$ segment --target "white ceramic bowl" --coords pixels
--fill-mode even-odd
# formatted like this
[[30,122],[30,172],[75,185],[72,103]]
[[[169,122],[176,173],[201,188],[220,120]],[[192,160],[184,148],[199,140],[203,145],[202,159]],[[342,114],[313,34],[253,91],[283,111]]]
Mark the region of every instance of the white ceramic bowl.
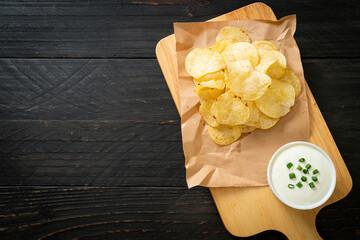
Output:
[[[270,187],[275,196],[282,202],[287,205],[293,208],[303,210],[307,210],[316,208],[320,206],[326,202],[331,196],[335,188],[336,182],[336,171],[333,163],[331,159],[325,151],[319,147],[311,143],[302,141],[297,141],[295,142],[291,142],[287,144],[284,145],[277,150],[272,157],[269,163],[267,171],[267,179]],[[271,178],[271,170],[272,166],[277,158],[283,151],[295,146],[296,145],[302,145],[309,146],[317,150],[323,154],[329,163],[330,164],[331,178],[331,182],[330,187],[326,195],[318,201],[309,205],[300,205],[289,202],[277,193],[272,183]]]

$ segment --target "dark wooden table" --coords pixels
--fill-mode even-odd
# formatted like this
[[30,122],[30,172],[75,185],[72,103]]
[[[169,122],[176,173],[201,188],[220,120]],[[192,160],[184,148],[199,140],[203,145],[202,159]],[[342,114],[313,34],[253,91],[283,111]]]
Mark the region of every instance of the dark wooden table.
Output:
[[[255,1],[189,1],[172,0],[136,1],[38,1],[0,1],[0,239],[235,239],[225,229],[207,188],[197,187],[189,190],[186,185],[179,117],[155,57],[155,46],[159,40],[173,32],[172,22],[203,21],[244,6]],[[315,221],[319,232],[324,239],[360,239],[360,163],[359,159],[360,111],[360,40],[360,5],[358,0],[336,1],[275,0],[266,2],[278,17],[296,13],[298,18],[298,27],[295,37],[300,48],[306,78],[353,178],[354,187],[347,198],[322,210]],[[268,231],[247,239],[285,239],[280,232]]]

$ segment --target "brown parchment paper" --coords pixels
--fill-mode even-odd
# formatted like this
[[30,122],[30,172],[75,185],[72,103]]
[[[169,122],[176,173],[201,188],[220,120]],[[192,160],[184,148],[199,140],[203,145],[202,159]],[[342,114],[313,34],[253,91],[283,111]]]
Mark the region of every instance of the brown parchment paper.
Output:
[[[247,20],[220,22],[174,23],[178,69],[178,81],[181,110],[181,124],[187,183],[189,188],[198,185],[209,187],[226,187],[233,186],[242,187],[267,185],[267,179],[266,174],[268,162],[275,151],[284,144],[293,141],[308,141],[310,136],[309,114],[305,88],[305,82],[299,50],[293,37],[296,27],[296,15],[290,15],[278,21],[254,20]],[[275,126],[267,130],[256,130],[249,134],[243,134],[239,140],[228,146],[220,146],[213,142],[208,134],[207,126],[199,113],[199,100],[194,91],[195,87],[191,77],[185,70],[185,58],[192,49],[202,47],[209,47],[215,44],[215,37],[220,29],[226,26],[236,26],[247,32],[252,41],[259,40],[268,40],[275,44],[281,53],[286,56],[287,64],[301,80],[302,86],[302,92],[296,99],[295,104],[287,115],[281,118]]]

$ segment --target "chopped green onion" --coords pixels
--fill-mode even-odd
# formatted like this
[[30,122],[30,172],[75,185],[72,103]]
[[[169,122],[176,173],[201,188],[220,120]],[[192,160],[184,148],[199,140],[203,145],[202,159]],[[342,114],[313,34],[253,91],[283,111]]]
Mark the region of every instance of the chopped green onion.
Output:
[[305,167],[308,169],[312,168],[311,167],[310,163],[309,165],[308,163]]
[[295,185],[298,186],[300,188],[303,186],[301,182],[299,182]]
[[300,162],[305,162],[305,159],[304,158],[300,158],[299,161]]
[[313,172],[313,174],[315,174],[319,173],[319,170],[317,169],[316,168]]
[[316,176],[312,176],[312,180],[315,182],[318,181],[318,180]]
[[293,165],[292,163],[288,163],[287,166],[288,169],[291,169]]
[[302,169],[302,168],[299,164],[297,168],[300,172]]
[[310,182],[312,183],[309,183],[310,188],[314,188],[315,186],[314,182]]
[[288,188],[293,189],[294,187],[294,185],[292,184],[288,184]]
[[308,169],[304,169],[303,172],[304,174],[308,174]]
[[296,175],[294,173],[290,173],[289,176],[290,179],[296,178]]
[[303,176],[302,175],[301,179],[303,182],[307,181],[307,177]]

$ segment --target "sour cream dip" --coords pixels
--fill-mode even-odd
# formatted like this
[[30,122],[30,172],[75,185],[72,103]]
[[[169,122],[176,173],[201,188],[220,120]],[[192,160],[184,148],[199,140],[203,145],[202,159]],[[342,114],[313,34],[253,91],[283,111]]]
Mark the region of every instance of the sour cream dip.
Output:
[[283,146],[275,152],[270,161],[268,166],[267,175],[269,185],[272,191],[280,201],[291,207],[298,209],[313,209],[325,203],[330,197],[334,190],[336,182],[336,171],[332,161],[325,151],[313,144],[306,142],[292,142]]

